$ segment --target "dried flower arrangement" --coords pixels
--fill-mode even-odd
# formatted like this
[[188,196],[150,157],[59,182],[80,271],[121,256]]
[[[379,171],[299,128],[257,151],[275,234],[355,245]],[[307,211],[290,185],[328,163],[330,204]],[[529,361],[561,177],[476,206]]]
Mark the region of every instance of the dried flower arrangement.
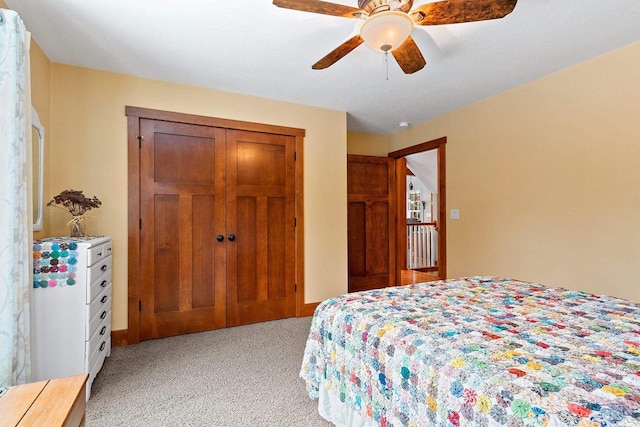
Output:
[[68,224],[71,228],[71,236],[82,236],[86,235],[82,222],[85,218],[86,212],[92,209],[101,207],[102,202],[95,196],[92,198],[86,197],[81,191],[70,189],[72,190],[64,190],[47,203],[47,206],[52,206],[69,212],[73,217]]

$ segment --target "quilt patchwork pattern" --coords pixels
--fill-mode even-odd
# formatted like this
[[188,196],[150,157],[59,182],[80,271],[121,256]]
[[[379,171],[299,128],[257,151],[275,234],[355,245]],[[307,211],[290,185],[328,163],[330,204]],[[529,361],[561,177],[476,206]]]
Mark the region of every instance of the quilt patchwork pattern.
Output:
[[53,288],[57,286],[72,286],[76,284],[76,278],[78,250],[78,243],[94,238],[96,237],[53,237],[34,241],[33,246],[33,288]]
[[640,426],[640,305],[626,300],[502,278],[474,277],[375,290],[336,297],[321,303],[314,314],[300,373],[312,398],[317,398],[321,387],[336,395],[345,406],[382,426]]

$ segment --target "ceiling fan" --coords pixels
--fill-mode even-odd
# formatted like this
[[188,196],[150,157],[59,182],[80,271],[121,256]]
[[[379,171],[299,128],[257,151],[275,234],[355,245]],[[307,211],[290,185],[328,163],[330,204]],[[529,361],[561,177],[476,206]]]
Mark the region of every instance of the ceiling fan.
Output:
[[364,20],[359,33],[343,43],[314,64],[312,68],[317,70],[328,68],[364,42],[375,51],[386,53],[391,52],[404,73],[411,74],[423,68],[427,64],[411,35],[414,25],[440,25],[498,19],[512,13],[518,0],[446,0],[425,4],[412,10],[414,0],[358,0],[358,8],[317,0],[273,0],[274,5],[283,8],[334,16],[360,19]]

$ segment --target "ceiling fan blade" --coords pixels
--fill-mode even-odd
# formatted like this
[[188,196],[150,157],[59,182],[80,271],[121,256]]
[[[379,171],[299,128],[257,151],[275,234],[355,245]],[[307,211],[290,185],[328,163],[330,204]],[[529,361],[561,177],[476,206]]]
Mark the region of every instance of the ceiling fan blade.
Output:
[[311,67],[316,70],[325,69],[332,65],[336,62],[341,59],[365,41],[358,35],[356,35],[339,46],[317,62]]
[[512,12],[516,5],[517,0],[448,0],[422,5],[414,10],[410,13],[416,25],[437,25],[470,22],[497,19],[502,18]]
[[366,17],[366,13],[360,9],[348,6],[317,0],[273,0],[273,5],[283,8],[309,12],[328,15],[352,18],[356,18],[364,14]]
[[409,36],[400,47],[392,51],[392,53],[397,62],[405,74],[411,74],[422,69],[426,64],[425,60],[414,40]]

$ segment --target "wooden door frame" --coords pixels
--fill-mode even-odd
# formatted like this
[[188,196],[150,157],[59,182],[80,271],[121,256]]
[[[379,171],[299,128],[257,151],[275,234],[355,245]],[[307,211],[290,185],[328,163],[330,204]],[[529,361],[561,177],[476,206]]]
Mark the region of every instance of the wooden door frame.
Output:
[[128,328],[126,334],[126,342],[119,341],[123,344],[135,344],[140,342],[140,312],[141,282],[140,271],[141,265],[140,232],[140,147],[142,142],[140,138],[140,119],[146,119],[241,130],[290,136],[295,138],[295,218],[296,222],[295,237],[295,253],[296,317],[308,316],[310,311],[312,314],[316,304],[304,304],[304,248],[303,181],[303,150],[305,130],[301,129],[233,120],[128,106],[125,106],[128,136],[127,147],[128,171]]
[[406,161],[405,156],[426,151],[437,150],[438,199],[438,279],[447,279],[446,234],[446,149],[447,137],[442,137],[437,139],[388,153],[389,157],[395,159],[396,165],[395,169],[396,173],[396,187],[395,191],[396,197],[396,258],[397,262],[396,275],[396,283],[401,283],[401,272],[406,264],[406,221],[403,220],[406,216],[404,198],[406,194]]

